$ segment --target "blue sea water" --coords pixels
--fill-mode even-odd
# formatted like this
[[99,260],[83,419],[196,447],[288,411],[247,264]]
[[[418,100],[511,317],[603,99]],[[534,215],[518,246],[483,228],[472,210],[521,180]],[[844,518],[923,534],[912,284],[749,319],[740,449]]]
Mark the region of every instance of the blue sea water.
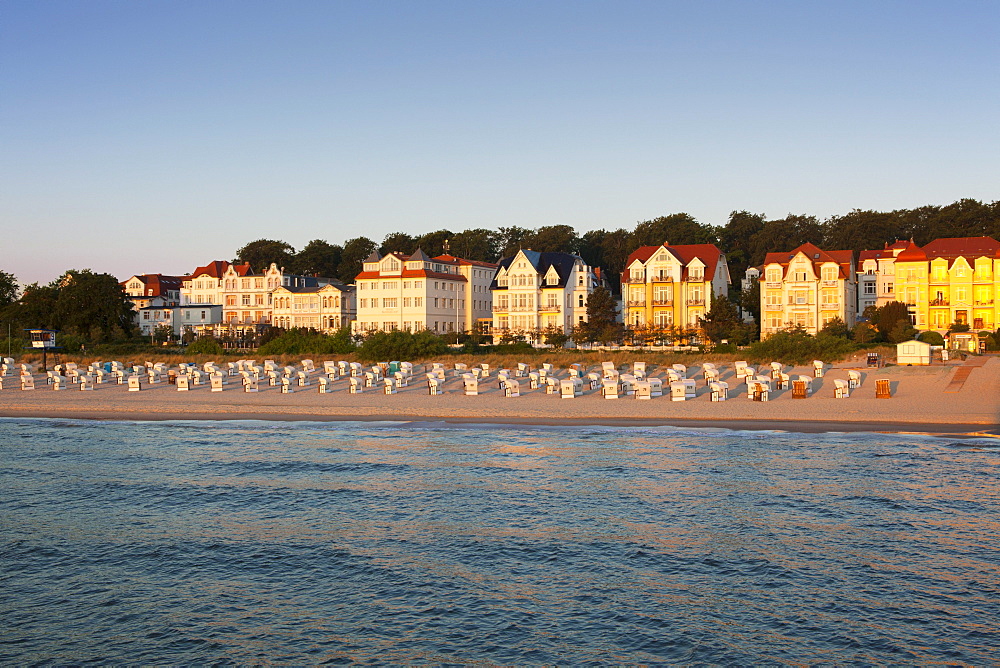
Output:
[[1000,613],[1000,449],[996,441],[874,434],[808,434],[655,428],[450,427],[432,424],[201,422],[120,423],[55,420],[0,420],[0,663],[417,663],[580,664],[661,663],[997,663]]

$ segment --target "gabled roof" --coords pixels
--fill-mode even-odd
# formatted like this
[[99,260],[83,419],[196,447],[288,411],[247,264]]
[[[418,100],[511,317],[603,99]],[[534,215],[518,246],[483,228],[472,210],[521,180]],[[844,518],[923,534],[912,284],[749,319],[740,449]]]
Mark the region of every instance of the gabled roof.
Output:
[[133,276],[119,283],[124,287],[134,279],[140,281],[145,287],[145,291],[152,290],[152,293],[144,296],[162,296],[166,291],[176,290],[180,290],[185,277],[157,274],[144,274]]
[[626,269],[637,260],[645,264],[662,248],[666,249],[685,268],[685,272],[681,280],[687,280],[686,267],[697,257],[705,266],[704,276],[706,281],[712,281],[722,253],[720,249],[713,244],[702,244],[672,245],[665,244],[658,246],[643,246],[634,251],[628,258],[625,264]]
[[377,251],[373,250],[369,256],[363,262],[379,262],[381,258],[379,256]]
[[[208,275],[215,278],[221,278],[231,264],[227,261],[222,261],[216,260],[204,266],[196,268],[195,271],[189,276],[194,277],[204,275]],[[249,265],[242,265],[249,267]]]
[[848,278],[853,262],[853,251],[849,250],[825,251],[808,242],[789,252],[773,252],[766,255],[764,265],[780,264],[786,272],[790,262],[800,253],[804,254],[812,263],[815,267],[825,263],[834,262],[839,265],[839,278]]
[[[519,254],[524,256],[538,275],[543,276],[554,267],[559,277],[557,285],[547,285],[541,286],[546,288],[565,287],[576,262],[584,262],[579,256],[568,253],[558,252],[539,252],[528,249],[521,249],[517,254],[503,259],[496,265],[498,269],[509,269],[510,265]],[[498,286],[495,273],[489,289],[506,289],[506,286]]]

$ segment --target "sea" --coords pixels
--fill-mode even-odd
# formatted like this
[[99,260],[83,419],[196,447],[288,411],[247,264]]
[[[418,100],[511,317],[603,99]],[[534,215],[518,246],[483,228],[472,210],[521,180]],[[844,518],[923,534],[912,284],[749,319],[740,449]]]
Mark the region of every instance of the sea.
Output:
[[801,433],[712,429],[447,425],[442,423],[202,421],[128,422],[3,419],[0,427],[0,664],[666,664],[996,664],[1000,659],[1000,440],[911,434]]

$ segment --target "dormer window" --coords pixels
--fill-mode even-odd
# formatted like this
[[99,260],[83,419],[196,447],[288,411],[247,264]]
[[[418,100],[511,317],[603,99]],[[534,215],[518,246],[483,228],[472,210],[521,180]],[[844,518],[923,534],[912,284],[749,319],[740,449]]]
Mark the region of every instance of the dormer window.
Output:
[[558,277],[555,275],[550,274],[547,278],[546,280],[546,284],[549,285],[556,285],[558,282]]

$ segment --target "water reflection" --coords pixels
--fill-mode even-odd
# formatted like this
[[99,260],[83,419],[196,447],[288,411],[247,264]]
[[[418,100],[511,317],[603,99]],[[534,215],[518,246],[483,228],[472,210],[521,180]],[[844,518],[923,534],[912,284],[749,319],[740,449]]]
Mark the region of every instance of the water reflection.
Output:
[[999,613],[997,452],[925,438],[857,434],[809,435],[656,429],[407,429],[396,426],[215,423],[108,424],[0,420],[0,483],[8,492],[0,502],[0,607],[10,631],[0,643],[0,662],[316,662],[320,661],[541,663],[630,662],[989,662],[1000,637],[985,621]]

